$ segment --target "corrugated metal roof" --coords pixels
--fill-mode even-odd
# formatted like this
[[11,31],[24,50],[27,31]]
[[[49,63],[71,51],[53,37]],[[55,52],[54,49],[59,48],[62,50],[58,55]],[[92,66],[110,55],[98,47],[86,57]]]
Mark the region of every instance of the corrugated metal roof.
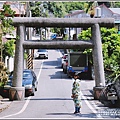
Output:
[[120,22],[120,20],[115,21],[116,24],[119,24]]
[[120,8],[108,8],[114,13],[120,14]]

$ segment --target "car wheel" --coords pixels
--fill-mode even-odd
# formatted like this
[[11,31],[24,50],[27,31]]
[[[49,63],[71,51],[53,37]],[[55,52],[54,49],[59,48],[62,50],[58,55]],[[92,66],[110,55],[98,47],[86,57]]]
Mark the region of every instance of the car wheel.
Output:
[[67,72],[67,70],[64,70],[65,75]]
[[63,71],[64,73],[64,68]]
[[72,77],[68,74],[70,73],[67,73],[68,78],[70,78]]
[[32,91],[31,96],[34,96],[35,94],[35,86],[33,89],[33,93]]
[[35,95],[34,92],[30,95],[33,96]]
[[35,91],[32,91],[34,92],[30,95],[33,96],[35,95]]
[[67,72],[64,68],[63,71],[65,75]]
[[62,63],[61,68],[63,68],[63,64]]
[[35,91],[37,91],[37,87],[36,86]]
[[38,82],[37,80],[35,87],[35,91],[39,90],[37,89],[38,83]]
[[25,97],[29,97],[31,95],[25,94]]

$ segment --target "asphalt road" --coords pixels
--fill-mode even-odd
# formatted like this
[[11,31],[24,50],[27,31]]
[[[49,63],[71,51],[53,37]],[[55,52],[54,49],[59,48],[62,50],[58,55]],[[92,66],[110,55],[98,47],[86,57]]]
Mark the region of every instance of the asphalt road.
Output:
[[[63,118],[73,118],[85,119],[92,118],[111,118],[116,116],[110,116],[110,112],[105,111],[109,109],[105,107],[97,100],[93,100],[92,92],[95,82],[94,80],[81,80],[82,99],[82,103],[81,114],[73,114],[74,110],[74,104],[71,98],[72,80],[73,79],[68,78],[67,75],[62,72],[61,65],[61,52],[58,50],[49,50],[48,53],[49,54],[48,59],[35,59],[34,62],[34,70],[38,78],[39,82],[38,86],[38,90],[35,94],[35,96],[26,97],[24,101],[13,101],[8,109],[4,110],[0,115],[0,119],[11,118],[15,119],[20,118],[36,119],[49,118]],[[102,113],[106,113],[105,112],[107,113],[107,115]]]

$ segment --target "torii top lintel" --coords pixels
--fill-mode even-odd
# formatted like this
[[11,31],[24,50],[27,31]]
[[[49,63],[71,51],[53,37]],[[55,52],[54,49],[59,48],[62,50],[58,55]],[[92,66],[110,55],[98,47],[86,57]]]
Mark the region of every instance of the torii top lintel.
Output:
[[80,27],[84,28],[86,27],[90,27],[94,24],[98,24],[102,27],[106,27],[109,28],[114,27],[115,21],[114,23],[114,18],[50,18],[34,17],[16,17],[12,19],[13,21],[13,25],[17,27],[18,26],[21,24],[25,25],[27,27],[61,27],[59,28],[70,27],[78,28]]

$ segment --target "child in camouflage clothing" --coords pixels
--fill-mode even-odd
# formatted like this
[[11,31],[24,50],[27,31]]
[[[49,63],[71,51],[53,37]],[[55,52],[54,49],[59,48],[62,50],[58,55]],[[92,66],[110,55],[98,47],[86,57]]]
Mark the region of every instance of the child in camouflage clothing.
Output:
[[81,95],[80,84],[80,80],[77,78],[79,78],[78,74],[80,73],[75,73],[74,78],[73,86],[72,91],[72,96],[71,96],[73,99],[75,107],[75,111],[74,114],[79,113],[80,113],[81,103]]

